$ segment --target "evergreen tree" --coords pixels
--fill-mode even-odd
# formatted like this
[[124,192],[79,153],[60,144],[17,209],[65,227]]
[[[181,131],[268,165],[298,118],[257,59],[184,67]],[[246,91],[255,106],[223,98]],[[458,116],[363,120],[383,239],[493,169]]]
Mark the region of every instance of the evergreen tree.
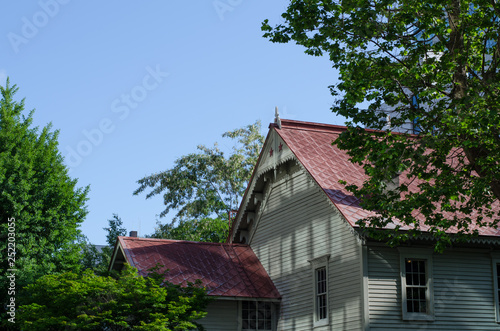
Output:
[[34,110],[24,115],[24,99],[20,102],[13,100],[18,88],[7,80],[5,87],[0,86],[1,97],[0,104],[0,287],[1,320],[5,322],[4,307],[10,296],[6,290],[10,285],[8,269],[15,270],[15,296],[26,285],[32,283],[41,276],[52,273],[78,269],[81,246],[76,244],[79,233],[79,226],[87,213],[85,204],[89,187],[77,188],[77,180],[70,178],[62,157],[58,150],[58,131],[51,131],[50,124],[41,129],[32,126]]

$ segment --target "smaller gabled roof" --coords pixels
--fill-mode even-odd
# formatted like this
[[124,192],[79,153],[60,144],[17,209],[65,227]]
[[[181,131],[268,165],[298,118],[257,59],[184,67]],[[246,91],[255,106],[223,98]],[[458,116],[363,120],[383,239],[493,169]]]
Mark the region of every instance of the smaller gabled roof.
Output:
[[127,262],[138,269],[140,275],[146,276],[149,269],[159,263],[165,267],[161,270],[168,269],[166,281],[176,284],[184,285],[188,282],[194,282],[199,279],[207,289],[207,293],[212,296],[229,297],[271,299],[280,299],[280,295],[270,278],[250,246],[241,244],[211,243],[145,238],[127,237],[118,237],[118,244],[123,250]]

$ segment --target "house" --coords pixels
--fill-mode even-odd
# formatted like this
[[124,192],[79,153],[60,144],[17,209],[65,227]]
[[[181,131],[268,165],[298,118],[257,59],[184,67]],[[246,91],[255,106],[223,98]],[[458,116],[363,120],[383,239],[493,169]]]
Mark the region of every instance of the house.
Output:
[[[330,144],[346,127],[277,119],[270,129],[257,164],[225,244],[210,244],[120,237],[115,250],[112,267],[119,269],[120,263],[129,262],[140,270],[159,262],[170,263],[173,279],[179,282],[199,276],[212,294],[218,298],[209,308],[207,317],[201,321],[210,330],[491,330],[500,330],[499,298],[500,294],[500,231],[492,228],[479,228],[479,235],[440,254],[433,253],[433,241],[425,236],[397,248],[391,248],[382,243],[364,237],[356,224],[357,220],[371,214],[359,206],[360,200],[348,193],[338,180],[345,180],[351,184],[361,184],[365,178],[363,169],[350,163],[347,154]],[[215,265],[228,270],[215,275]],[[179,249],[174,246],[192,247]]]

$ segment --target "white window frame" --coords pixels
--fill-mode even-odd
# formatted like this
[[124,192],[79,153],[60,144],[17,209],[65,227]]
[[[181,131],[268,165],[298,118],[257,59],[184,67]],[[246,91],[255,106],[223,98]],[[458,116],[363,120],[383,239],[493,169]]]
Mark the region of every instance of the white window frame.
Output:
[[[402,316],[403,320],[413,320],[434,321],[434,309],[433,272],[433,268],[432,251],[407,248],[399,248],[400,254],[400,270],[401,292],[401,296]],[[406,259],[426,260],[426,302],[428,310],[426,313],[407,312],[407,296],[406,273]]]
[[[328,267],[330,255],[324,255],[309,261],[311,265],[312,273],[313,297],[313,327],[319,327],[329,325],[330,317],[330,307],[329,284],[329,267]],[[325,268],[326,286],[326,318],[320,319],[318,314],[319,310],[318,302],[317,279],[317,270]]]
[[500,324],[500,299],[499,297],[500,293],[500,289],[498,285],[498,277],[500,276],[497,272],[497,265],[500,265],[500,258],[494,258],[493,260],[492,258],[493,271],[493,283],[495,303],[496,318],[496,322]]

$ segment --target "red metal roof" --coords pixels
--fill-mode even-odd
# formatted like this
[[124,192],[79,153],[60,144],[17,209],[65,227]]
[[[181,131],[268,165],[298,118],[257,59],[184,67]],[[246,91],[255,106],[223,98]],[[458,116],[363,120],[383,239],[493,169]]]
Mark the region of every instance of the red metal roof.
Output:
[[242,244],[212,243],[129,237],[118,237],[119,243],[125,253],[128,263],[137,268],[142,276],[147,275],[147,270],[153,267],[158,263],[165,267],[160,270],[168,269],[166,280],[172,283],[184,285],[188,282],[194,282],[199,279],[207,289],[207,293],[212,296],[231,297],[279,299],[280,295],[267,273],[250,247]]
[[[375,214],[360,207],[360,200],[345,189],[344,185],[340,184],[338,180],[344,180],[348,183],[361,186],[367,178],[362,167],[350,162],[348,154],[331,143],[347,128],[342,126],[287,120],[281,119],[281,130],[275,124],[271,125],[305,168],[343,215],[352,227],[357,227],[356,221]],[[500,230],[486,227],[478,227],[479,234],[483,236],[500,236]],[[418,181],[413,181],[409,186],[409,191],[418,191]],[[497,202],[494,206],[498,212],[500,207]],[[399,181],[406,180],[402,174]],[[423,225],[422,230],[427,229]],[[456,232],[454,228],[450,232]]]

